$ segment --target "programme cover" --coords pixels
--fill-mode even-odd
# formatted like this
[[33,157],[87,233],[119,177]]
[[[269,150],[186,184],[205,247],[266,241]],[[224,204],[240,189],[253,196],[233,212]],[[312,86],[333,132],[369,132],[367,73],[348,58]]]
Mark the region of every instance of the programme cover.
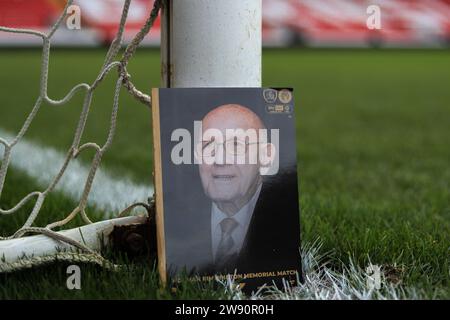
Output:
[[294,285],[301,277],[299,207],[297,177],[296,140],[293,93],[291,89],[251,88],[177,88],[173,89],[153,89],[152,96],[154,148],[159,270],[164,283],[169,278],[176,282],[178,275],[184,273],[194,280],[224,279],[229,275],[241,284],[245,291],[255,290],[263,284],[282,284],[282,278]]

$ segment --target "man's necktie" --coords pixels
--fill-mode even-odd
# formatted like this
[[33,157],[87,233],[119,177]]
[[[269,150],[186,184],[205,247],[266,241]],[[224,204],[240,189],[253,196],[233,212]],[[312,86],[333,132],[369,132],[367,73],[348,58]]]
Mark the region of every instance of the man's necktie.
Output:
[[216,265],[220,267],[224,267],[230,264],[234,258],[238,255],[232,250],[235,244],[235,243],[231,235],[234,229],[238,226],[238,222],[232,218],[224,218],[220,223],[222,233],[216,255]]

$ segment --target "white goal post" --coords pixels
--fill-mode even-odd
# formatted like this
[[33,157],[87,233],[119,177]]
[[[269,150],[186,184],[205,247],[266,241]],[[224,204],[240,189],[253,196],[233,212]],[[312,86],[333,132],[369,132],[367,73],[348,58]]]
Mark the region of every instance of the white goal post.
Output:
[[162,21],[162,43],[161,47],[162,65],[162,84],[166,87],[261,87],[262,51],[262,0],[167,0],[163,6]]

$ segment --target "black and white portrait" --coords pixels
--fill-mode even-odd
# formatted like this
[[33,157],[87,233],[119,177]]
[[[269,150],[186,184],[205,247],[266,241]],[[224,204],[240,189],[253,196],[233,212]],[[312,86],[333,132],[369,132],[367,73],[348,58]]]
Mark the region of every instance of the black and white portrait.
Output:
[[[162,199],[166,268],[171,276],[181,271],[197,275],[262,273],[272,275],[278,271],[295,270],[300,274],[300,236],[294,112],[293,99],[284,99],[285,104],[279,103],[263,89],[250,88],[246,89],[159,89],[159,116],[162,180]],[[272,276],[262,276],[251,279],[250,287],[274,280]],[[269,104],[267,96],[272,97]]]

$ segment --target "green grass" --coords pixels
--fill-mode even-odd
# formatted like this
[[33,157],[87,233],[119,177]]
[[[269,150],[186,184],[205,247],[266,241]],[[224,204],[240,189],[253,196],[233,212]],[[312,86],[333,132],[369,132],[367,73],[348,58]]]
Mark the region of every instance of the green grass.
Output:
[[[302,240],[309,243],[318,237],[323,241],[322,253],[333,249],[332,264],[337,269],[351,260],[363,268],[370,262],[394,267],[399,273],[403,285],[423,290],[428,297],[450,298],[449,252],[450,232],[450,53],[446,51],[282,50],[267,50],[263,57],[265,86],[291,86],[295,88],[298,107],[297,124]],[[83,266],[82,290],[77,292],[68,291],[65,286],[66,275],[64,264],[0,277],[0,298],[169,298],[171,294],[158,290],[156,273],[150,263],[133,264],[132,272],[113,274],[91,266]],[[136,102],[122,90],[118,129],[113,146],[104,161],[104,167],[118,175],[125,175],[137,182],[148,182],[151,178],[152,156],[151,147],[150,110]],[[14,133],[18,130],[38,94],[40,51],[6,51],[0,52],[0,127]],[[75,83],[93,80],[103,60],[103,50],[55,50],[51,55],[49,93],[52,98],[61,98]],[[62,150],[70,145],[83,96],[79,94],[63,108],[44,105],[26,138]],[[111,74],[95,94],[91,117],[84,141],[93,140],[101,142],[105,140],[112,99],[111,93],[116,75]],[[159,84],[159,55],[157,51],[142,50],[129,66],[134,81],[144,92]],[[17,201],[20,196],[36,187],[31,179],[12,169],[0,204],[6,208]],[[56,219],[74,207],[75,203],[60,194],[54,194],[46,205],[48,216],[39,221]],[[188,286],[174,294],[174,298],[221,297],[220,293]],[[0,234],[11,233],[25,221],[22,213],[15,217],[0,217]],[[91,210],[99,218],[101,213]]]

